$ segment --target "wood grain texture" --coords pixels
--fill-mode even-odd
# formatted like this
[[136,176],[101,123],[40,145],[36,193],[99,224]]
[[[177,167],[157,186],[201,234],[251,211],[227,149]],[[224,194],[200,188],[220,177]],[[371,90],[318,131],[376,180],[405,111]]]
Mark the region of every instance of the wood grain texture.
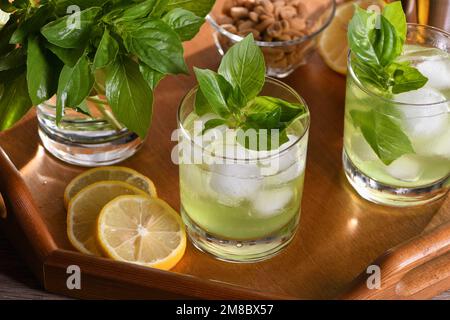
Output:
[[[174,275],[181,274],[215,283],[220,287],[238,286],[244,296],[248,290],[265,293],[269,296],[288,296],[294,298],[314,298],[319,299],[336,298],[351,288],[352,282],[371,263],[386,251],[399,245],[447,220],[450,209],[450,197],[440,202],[420,207],[405,209],[390,208],[373,204],[361,199],[353,190],[344,177],[341,159],[344,111],[345,79],[327,68],[318,55],[314,55],[308,65],[300,68],[285,81],[306,99],[310,108],[312,120],[301,221],[299,231],[291,245],[278,256],[268,261],[252,264],[231,264],[218,261],[196,250],[189,244],[185,256],[169,275],[161,274],[162,282]],[[52,257],[46,266],[55,276],[49,289],[61,292],[64,283],[60,273],[76,254],[67,239],[63,201],[63,191],[68,182],[84,169],[65,164],[46,153],[38,141],[36,119],[31,112],[28,117],[11,130],[0,134],[0,143],[19,170],[34,198],[41,217],[57,248],[67,250],[61,255]],[[158,187],[158,194],[174,208],[179,208],[178,168],[171,162],[171,151],[175,144],[171,139],[172,132],[176,127],[176,112],[181,99],[196,83],[192,77],[178,76],[165,79],[156,92],[153,125],[142,151],[122,164],[137,170],[150,177]],[[220,58],[213,46],[209,26],[205,26],[199,36],[185,45],[188,63],[202,68],[217,68]],[[100,274],[96,289],[105,291],[105,274]],[[108,263],[98,261],[94,263],[85,262],[88,269],[98,265],[109,270]],[[140,274],[137,278],[130,276],[130,282],[142,279]],[[206,298],[210,292],[204,291],[202,295]],[[197,292],[193,284],[192,291]]]

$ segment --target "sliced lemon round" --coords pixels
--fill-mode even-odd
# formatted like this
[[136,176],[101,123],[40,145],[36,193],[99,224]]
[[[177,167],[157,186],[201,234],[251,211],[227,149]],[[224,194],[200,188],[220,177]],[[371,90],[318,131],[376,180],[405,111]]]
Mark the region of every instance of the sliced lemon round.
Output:
[[183,256],[186,248],[186,233],[180,216],[165,202],[160,199],[141,196],[121,196],[108,203],[102,210],[97,223],[97,232],[98,242],[107,256],[116,260],[128,262],[164,270],[169,270],[179,262]]
[[101,255],[101,251],[96,242],[96,226],[97,219],[103,207],[109,202],[118,196],[127,195],[137,195],[148,196],[145,192],[127,183],[118,181],[103,181],[92,184],[78,192],[69,203],[67,217],[67,233],[70,241],[75,248],[84,253],[97,255]]
[[347,72],[348,46],[347,33],[348,25],[354,14],[354,5],[355,3],[365,9],[372,5],[379,5],[382,9],[386,3],[382,0],[361,0],[359,1],[347,2],[337,7],[335,16],[329,27],[324,31],[320,38],[318,46],[319,53],[330,68],[339,73],[345,75]]
[[87,186],[100,181],[120,181],[128,183],[144,191],[152,197],[158,197],[154,183],[149,178],[132,169],[124,167],[114,166],[95,168],[87,171],[79,175],[70,182],[66,188],[64,194],[64,201],[66,208],[70,200],[81,190]]

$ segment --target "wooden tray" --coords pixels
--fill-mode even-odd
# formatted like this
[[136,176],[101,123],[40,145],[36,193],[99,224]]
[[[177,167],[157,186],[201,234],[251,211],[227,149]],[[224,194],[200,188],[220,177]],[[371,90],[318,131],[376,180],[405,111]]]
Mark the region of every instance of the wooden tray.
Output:
[[[220,298],[228,299],[367,298],[428,298],[450,288],[450,197],[438,203],[413,209],[395,209],[371,204],[356,195],[344,178],[341,161],[344,109],[345,79],[329,70],[316,54],[308,65],[298,70],[285,81],[297,90],[308,102],[312,116],[302,217],[299,230],[292,244],[278,256],[266,262],[251,264],[231,264],[218,261],[198,251],[189,244],[184,258],[170,273],[80,254],[72,248],[66,236],[65,211],[63,205],[63,190],[67,183],[84,169],[62,163],[45,152],[38,140],[36,119],[33,112],[11,130],[0,134],[0,145],[6,153],[0,151],[0,189],[4,202],[0,199],[0,225],[25,258],[45,289],[52,292],[80,298]],[[192,77],[180,76],[164,80],[157,92],[153,125],[147,143],[137,155],[122,164],[142,172],[155,181],[159,195],[175,208],[179,208],[178,170],[169,157],[174,143],[170,141],[171,133],[176,127],[176,111],[181,99],[196,82]],[[185,45],[188,64],[206,68],[217,68],[220,58],[213,45],[210,26],[205,26],[198,37]],[[376,263],[381,267],[382,285],[381,290],[369,290],[366,286],[366,267],[380,256]],[[80,266],[82,274],[82,290],[68,290],[66,286],[66,268],[74,264]]]

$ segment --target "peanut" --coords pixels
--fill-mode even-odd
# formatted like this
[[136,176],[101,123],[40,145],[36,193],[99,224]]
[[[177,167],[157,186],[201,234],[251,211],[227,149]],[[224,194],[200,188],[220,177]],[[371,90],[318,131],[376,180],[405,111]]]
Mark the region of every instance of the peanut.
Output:
[[[316,15],[312,16],[312,13],[308,13],[308,8],[304,2],[313,0],[225,0],[222,12],[224,15],[217,17],[217,22],[226,30],[234,34],[245,36],[252,33],[255,40],[268,42],[293,40],[304,37],[306,35],[313,33],[322,22]],[[314,46],[315,41],[303,42],[297,45],[284,46],[275,48],[262,47],[267,66],[276,69],[285,69],[300,65],[304,61],[304,57],[309,54]],[[233,45],[232,41],[224,36],[219,36],[219,40],[225,49]]]
[[231,17],[232,17],[235,19],[239,19],[247,17],[249,13],[249,11],[247,8],[243,7],[233,7],[232,9],[231,7],[230,13]]

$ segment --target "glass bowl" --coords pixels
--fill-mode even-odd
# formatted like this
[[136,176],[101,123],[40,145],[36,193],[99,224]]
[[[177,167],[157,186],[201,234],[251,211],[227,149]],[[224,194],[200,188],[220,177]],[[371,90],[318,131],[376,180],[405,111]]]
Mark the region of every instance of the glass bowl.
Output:
[[[213,36],[219,53],[223,56],[231,46],[250,33],[254,34],[256,43],[262,50],[265,57],[267,76],[282,78],[289,76],[299,66],[306,64],[317,44],[319,34],[326,29],[333,19],[336,8],[335,0],[219,0],[207,18],[214,30]],[[296,5],[295,16],[288,12],[293,10],[284,8],[285,13],[280,13],[280,10],[276,11],[276,3],[284,3],[293,8],[292,2]],[[262,8],[255,9],[268,3],[269,8],[275,7],[272,12],[264,12]],[[265,24],[270,25],[260,33],[259,31]],[[238,19],[240,9],[245,17]],[[234,15],[230,13],[233,7]]]

